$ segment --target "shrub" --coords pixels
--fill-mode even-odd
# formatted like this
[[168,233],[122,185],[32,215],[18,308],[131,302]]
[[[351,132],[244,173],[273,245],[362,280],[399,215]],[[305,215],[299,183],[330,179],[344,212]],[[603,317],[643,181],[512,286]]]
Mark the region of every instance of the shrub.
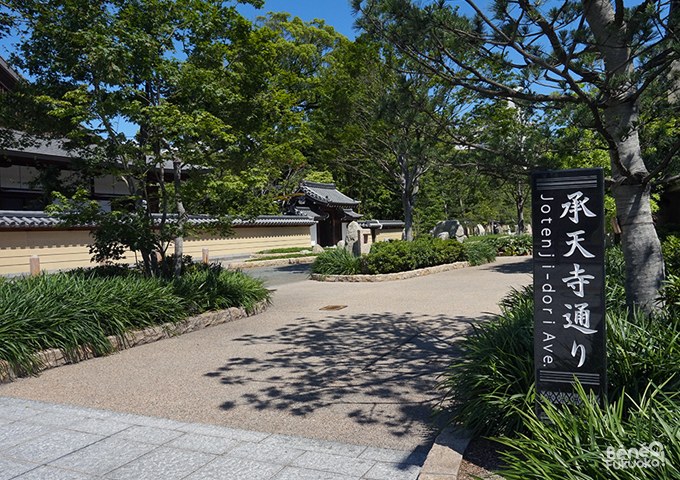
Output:
[[479,241],[477,242],[471,242],[465,244],[467,252],[466,255],[467,261],[473,266],[481,265],[487,263],[494,262],[496,258],[496,248],[488,242]]
[[[633,402],[633,407],[629,409],[624,408],[625,397],[600,407],[593,399],[589,399],[582,387],[578,385],[578,392],[583,402],[583,406],[567,408],[555,408],[549,405],[545,409],[549,422],[539,420],[530,408],[518,411],[528,428],[529,434],[516,439],[495,439],[509,447],[501,453],[506,464],[499,473],[508,480],[538,480],[553,479],[576,480],[668,480],[680,478],[680,424],[678,420],[680,404],[677,394],[669,395],[656,388],[648,388],[638,402]],[[632,461],[649,459],[650,465],[642,468],[638,467],[617,468],[613,461],[616,455],[629,455]],[[648,447],[645,456],[638,456],[639,448]],[[663,457],[650,454],[649,446],[657,454],[663,452]],[[629,450],[619,454],[619,449]]]
[[249,312],[261,301],[269,302],[271,293],[263,287],[263,280],[253,278],[239,271],[228,271],[218,264],[205,265],[201,264],[195,264],[179,279],[171,282],[173,291],[188,302],[188,310],[193,313],[223,309],[238,306],[244,306]]
[[488,242],[495,248],[498,256],[519,256],[532,254],[533,248],[533,237],[529,235],[520,235],[518,236],[508,236],[496,237],[483,240],[483,242]]
[[680,275],[680,238],[673,236],[668,236],[662,244],[662,251],[666,267],[667,274],[672,275]]
[[25,279],[18,279],[0,284],[0,359],[7,361],[14,370],[23,369],[33,374],[38,366],[33,354],[41,350],[51,348],[63,349],[72,360],[78,360],[78,346],[87,344],[96,355],[110,354],[112,347],[106,336],[111,335],[121,336],[128,330],[143,328],[150,325],[180,320],[185,314],[185,301],[174,294],[171,287],[155,280],[131,276],[105,278],[80,272],[73,275],[65,273],[50,275],[41,275]]
[[465,260],[466,248],[455,239],[443,240],[426,236],[418,238],[411,242],[405,241],[383,242],[373,244],[370,253],[364,257],[362,264],[362,273],[377,274],[394,273],[461,261]]
[[518,413],[528,401],[527,397],[531,395],[534,380],[533,345],[533,288],[527,287],[519,291],[514,290],[501,304],[502,314],[491,321],[473,324],[471,333],[460,343],[461,355],[445,370],[439,388],[444,394],[437,414],[445,419],[446,423],[455,423],[476,435],[510,435],[524,431],[522,416]]
[[184,275],[177,281],[158,278],[145,278],[141,271],[125,267],[109,266],[82,269],[51,275],[43,275],[0,282],[0,359],[8,363],[0,366],[8,375],[22,370],[34,375],[40,366],[35,354],[42,349],[61,348],[72,361],[79,361],[80,346],[88,346],[97,356],[111,353],[113,347],[107,337],[113,335],[121,337],[128,331],[181,320],[191,313],[234,306],[244,306],[250,310],[257,302],[269,300],[270,293],[262,286],[262,281],[253,279],[240,272],[228,272],[218,265],[186,264]]
[[[481,322],[473,326],[472,333],[459,344],[463,355],[446,369],[438,386],[444,391],[439,413],[447,423],[458,423],[475,435],[499,435],[514,436],[526,431],[520,413],[522,404],[533,396],[534,369],[533,354],[533,296],[529,288],[519,292],[514,292],[502,303],[502,314],[489,322]],[[625,392],[632,401],[638,401],[651,383],[664,384],[665,391],[680,391],[680,375],[676,374],[680,359],[680,318],[672,301],[660,315],[649,316],[639,312],[628,313],[623,296],[623,266],[620,251],[615,250],[607,253],[607,307],[608,391],[610,400],[617,401]],[[665,291],[666,298],[680,300],[680,281],[674,276]]]
[[323,276],[334,275],[352,275],[361,273],[361,258],[355,256],[350,252],[344,249],[338,248],[333,249],[326,249],[323,253],[319,254],[313,263],[311,269],[311,274],[318,274]]

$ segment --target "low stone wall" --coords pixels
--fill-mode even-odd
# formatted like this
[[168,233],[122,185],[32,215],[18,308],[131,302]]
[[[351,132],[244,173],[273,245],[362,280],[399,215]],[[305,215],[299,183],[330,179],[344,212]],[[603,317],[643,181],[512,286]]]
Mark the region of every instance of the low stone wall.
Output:
[[309,256],[307,257],[301,257],[281,259],[264,260],[249,262],[237,262],[228,264],[227,268],[231,270],[236,270],[253,268],[270,267],[303,264],[309,264],[313,263],[317,256]]
[[324,276],[317,274],[312,274],[312,280],[332,282],[380,282],[406,279],[416,277],[428,275],[462,268],[470,266],[468,262],[455,262],[457,263],[447,264],[409,271],[387,274],[365,275],[334,275]]
[[[218,325],[261,313],[269,306],[266,302],[261,302],[249,313],[242,307],[234,307],[220,311],[208,312],[195,316],[190,317],[177,323],[167,323],[142,330],[129,332],[122,338],[115,336],[107,337],[116,352],[125,349],[158,341],[164,339]],[[39,352],[35,357],[39,366],[38,371],[42,371],[78,361],[87,360],[96,356],[89,346],[80,346],[76,355],[70,356],[60,349],[50,349]],[[7,362],[0,360],[0,383],[6,383],[18,376],[24,376],[27,372],[15,372]],[[11,372],[10,376],[5,372]]]

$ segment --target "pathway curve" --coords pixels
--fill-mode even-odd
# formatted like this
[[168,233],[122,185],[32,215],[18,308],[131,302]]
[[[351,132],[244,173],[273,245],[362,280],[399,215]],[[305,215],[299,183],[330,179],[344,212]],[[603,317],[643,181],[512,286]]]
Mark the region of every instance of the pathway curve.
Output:
[[[437,395],[433,390],[436,378],[456,353],[455,340],[465,334],[471,320],[485,318],[498,312],[497,302],[513,288],[531,283],[530,258],[500,258],[492,264],[399,281],[380,283],[334,283],[302,281],[274,286],[274,304],[263,314],[92,360],[43,372],[39,377],[22,379],[0,386],[0,396],[13,397],[255,431],[403,451],[426,453],[435,435],[428,429],[430,406]],[[319,310],[330,305],[346,306],[340,310]]]

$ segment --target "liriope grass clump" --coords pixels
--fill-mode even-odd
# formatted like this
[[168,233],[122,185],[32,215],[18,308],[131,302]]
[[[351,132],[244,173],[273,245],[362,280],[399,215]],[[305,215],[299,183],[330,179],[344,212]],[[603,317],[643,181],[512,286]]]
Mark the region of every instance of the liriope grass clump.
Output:
[[[444,371],[439,386],[442,391],[442,399],[438,413],[447,422],[460,425],[474,435],[515,437],[529,432],[521,412],[533,410],[534,386],[533,294],[531,287],[513,293],[501,303],[501,314],[491,320],[475,323],[470,332],[458,345],[463,354]],[[641,311],[630,311],[626,308],[624,287],[625,267],[620,249],[607,250],[606,261],[606,302],[608,393],[610,402],[623,401],[625,408],[633,408],[652,384],[661,385],[664,392],[680,392],[680,375],[677,367],[680,363],[680,283],[675,276],[670,276],[662,293],[666,303],[659,313],[651,315]]]
[[78,360],[78,346],[87,345],[98,355],[110,354],[112,347],[106,336],[111,335],[122,336],[127,331],[161,323],[178,321],[186,314],[185,300],[174,294],[170,285],[155,280],[133,276],[104,278],[79,274],[75,275],[61,273],[52,275],[43,274],[29,278],[3,282],[0,286],[0,360],[5,360],[16,370],[24,370],[30,373],[35,373],[36,361],[32,356],[40,350],[51,348],[63,349],[73,360]]
[[328,249],[318,255],[311,267],[311,273],[323,276],[336,275],[353,275],[361,273],[361,258],[355,256],[350,252],[343,248]]
[[549,479],[578,480],[677,480],[680,476],[680,396],[676,393],[666,393],[667,389],[651,384],[637,399],[624,395],[613,401],[605,401],[603,405],[588,396],[581,385],[577,383],[577,391],[582,405],[557,408],[547,404],[544,409],[549,421],[540,420],[531,409],[522,409],[517,412],[527,426],[528,433],[515,439],[496,438],[507,447],[501,454],[506,464],[499,473],[507,480],[544,480]]
[[252,278],[241,272],[228,271],[217,265],[187,265],[180,280],[144,276],[139,270],[125,267],[102,267],[0,281],[0,372],[10,376],[23,372],[34,375],[40,368],[37,352],[52,348],[62,349],[72,362],[80,360],[81,347],[86,347],[96,355],[107,355],[114,349],[107,336],[123,337],[127,332],[165,323],[175,323],[193,314],[237,306],[252,310],[258,303],[269,302],[271,293],[263,287],[263,281]]
[[263,287],[264,280],[254,278],[240,271],[227,271],[217,264],[211,265],[196,265],[188,269],[180,279],[171,282],[174,293],[186,301],[189,311],[193,313],[236,307],[245,307],[247,311],[251,311],[259,302],[270,302],[271,292]]

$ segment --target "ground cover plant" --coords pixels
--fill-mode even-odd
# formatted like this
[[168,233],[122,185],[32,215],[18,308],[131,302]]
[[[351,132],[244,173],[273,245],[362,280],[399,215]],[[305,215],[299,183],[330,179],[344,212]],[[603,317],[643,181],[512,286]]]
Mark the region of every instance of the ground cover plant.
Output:
[[510,236],[499,236],[481,240],[483,242],[491,244],[496,250],[498,256],[519,256],[532,254],[533,248],[533,237],[530,235],[514,235]]
[[269,260],[276,260],[292,258],[313,257],[319,255],[315,253],[296,253],[298,254],[292,253],[294,254],[275,255],[251,259],[246,260],[246,262],[255,262]]
[[174,323],[196,313],[235,306],[243,306],[250,311],[258,302],[269,301],[270,293],[262,286],[262,282],[240,272],[228,271],[217,265],[188,264],[179,280],[143,276],[140,270],[117,266],[100,267],[0,281],[0,368],[7,376],[17,372],[36,373],[40,367],[36,353],[44,349],[55,348],[62,349],[71,361],[79,361],[79,347],[86,345],[97,355],[111,354],[113,348],[107,336],[122,336],[129,331],[166,323]]
[[[437,413],[449,422],[458,424],[473,435],[497,437],[510,448],[505,454],[508,468],[500,473],[508,479],[629,479],[680,478],[675,469],[611,470],[603,469],[604,453],[609,446],[630,448],[655,441],[662,442],[676,469],[680,462],[680,402],[678,398],[680,390],[680,317],[678,309],[680,285],[673,262],[669,262],[669,277],[662,295],[666,300],[664,308],[656,315],[626,311],[624,290],[625,268],[620,248],[608,249],[606,256],[607,296],[608,400],[602,408],[591,404],[584,398],[585,405],[551,412],[552,426],[538,420],[533,411],[534,398],[533,331],[533,293],[531,287],[513,293],[501,303],[502,314],[492,321],[474,325],[472,333],[458,345],[464,354],[447,369],[440,384],[444,397]],[[664,241],[664,252],[675,254],[678,247]]]
[[310,250],[305,248],[299,247],[285,247],[283,248],[278,248],[266,250],[263,250],[255,253],[262,254],[271,254],[292,253],[299,253],[305,250]]
[[361,273],[361,258],[355,256],[350,252],[342,248],[328,249],[318,255],[311,268],[311,273],[323,276],[334,275],[352,275]]

